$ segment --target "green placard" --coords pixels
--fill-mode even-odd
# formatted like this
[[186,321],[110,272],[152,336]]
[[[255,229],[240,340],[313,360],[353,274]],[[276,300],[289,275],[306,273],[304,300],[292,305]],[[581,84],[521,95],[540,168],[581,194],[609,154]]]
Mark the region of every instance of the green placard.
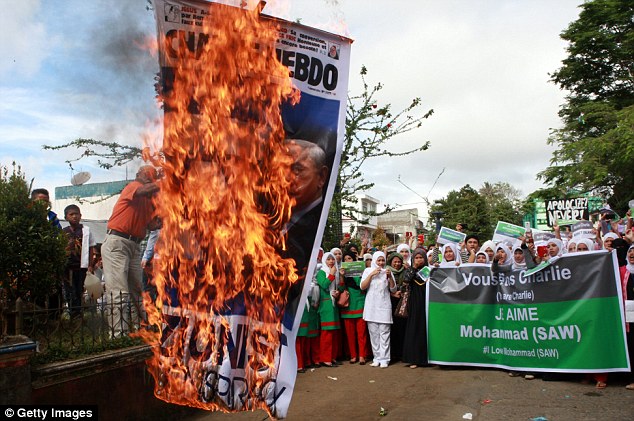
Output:
[[454,243],[458,243],[463,242],[466,237],[466,234],[450,229],[446,227],[442,227],[438,235],[437,243],[441,244]]
[[427,281],[429,278],[431,270],[430,267],[426,266],[419,271],[418,272],[417,274],[422,280]]
[[513,242],[520,237],[525,235],[526,230],[524,227],[516,225],[501,221],[499,221],[494,232],[493,241],[500,241]]
[[355,262],[343,262],[341,266],[345,272],[345,276],[361,276],[365,269],[365,262],[361,261],[357,261]]

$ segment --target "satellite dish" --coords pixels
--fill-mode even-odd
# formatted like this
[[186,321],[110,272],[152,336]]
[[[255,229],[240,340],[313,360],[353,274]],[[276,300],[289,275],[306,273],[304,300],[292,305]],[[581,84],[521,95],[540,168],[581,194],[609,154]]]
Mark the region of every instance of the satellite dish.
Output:
[[91,178],[91,174],[88,172],[80,172],[71,177],[71,184],[75,186],[77,186],[81,185],[85,183]]

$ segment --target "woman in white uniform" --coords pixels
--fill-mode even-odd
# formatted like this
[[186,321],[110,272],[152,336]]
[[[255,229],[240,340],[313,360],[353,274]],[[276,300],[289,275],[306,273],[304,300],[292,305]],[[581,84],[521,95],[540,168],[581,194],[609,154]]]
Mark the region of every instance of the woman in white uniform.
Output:
[[363,272],[360,285],[361,290],[367,291],[363,314],[363,319],[367,322],[374,359],[370,366],[377,367],[386,368],[390,360],[390,330],[392,322],[392,309],[390,297],[390,292],[396,292],[396,283],[394,277],[389,269],[386,269],[386,258],[384,252],[376,251],[373,256],[371,266]]

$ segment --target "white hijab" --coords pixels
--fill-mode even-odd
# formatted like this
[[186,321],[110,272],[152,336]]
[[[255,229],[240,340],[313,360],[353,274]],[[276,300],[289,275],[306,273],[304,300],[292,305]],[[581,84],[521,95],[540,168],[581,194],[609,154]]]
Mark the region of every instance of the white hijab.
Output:
[[[602,239],[604,243],[606,239],[610,238],[614,240],[619,238],[619,237],[616,233],[610,232],[609,232],[603,236]],[[605,243],[603,246],[603,249],[605,249]]]
[[[483,255],[485,257],[486,261],[487,262],[483,264],[490,264],[489,256],[488,255],[484,250],[481,250],[476,253],[476,261],[478,255]],[[481,262],[480,264],[482,264]]]
[[403,263],[409,263],[407,264],[411,265],[411,251],[410,247],[406,244],[403,243],[403,244],[398,245],[397,249],[397,253],[401,253],[403,250],[407,250],[409,252],[409,256],[407,260],[408,261]]
[[[512,269],[515,270],[521,270],[526,269],[527,266],[526,263],[522,248],[521,249],[521,244],[517,243],[518,244],[515,244],[512,250]],[[516,262],[514,257],[515,253],[517,250],[521,251],[523,256],[523,261],[520,263]]]
[[592,251],[595,250],[595,243],[590,239],[585,238],[583,239],[579,239],[577,242],[575,249],[575,251],[580,251],[578,250],[577,249],[578,245],[582,243],[586,245],[588,249],[588,251]]
[[[335,269],[336,267],[336,258],[332,252],[325,252],[322,258],[322,265],[320,269],[322,271],[326,274],[327,278],[330,274],[330,268],[327,264],[327,258],[332,257],[335,261]],[[335,302],[333,294],[335,290],[338,271],[338,268],[335,274],[335,280],[330,283],[328,289],[330,293],[331,299],[334,306]]]
[[[330,251],[331,255],[332,253],[334,258],[335,257],[335,266],[337,268],[337,272],[340,268],[341,264],[341,262],[337,261],[336,256],[333,255],[335,251],[340,251],[338,252],[343,253],[341,249],[339,248],[332,248]],[[343,254],[342,256],[342,262],[343,260]]]
[[[554,238],[552,238],[547,241],[547,245],[553,243],[551,244],[555,244],[558,247],[559,251],[557,255],[557,257],[558,257],[562,256],[563,252],[563,243],[560,239]],[[550,254],[547,255],[550,256]]]
[[[440,267],[456,267],[456,262],[460,262],[460,257],[458,254],[457,249],[457,245],[454,243],[447,243],[442,247],[441,251],[442,261],[439,266]],[[454,254],[454,260],[452,261],[446,261],[445,258],[445,253],[448,248],[452,250]]]
[[379,266],[377,263],[379,257],[381,257],[386,258],[385,253],[381,251],[378,251],[373,254],[371,265],[370,268],[373,269],[379,268]]
[[[363,273],[362,276],[362,281],[366,279],[369,275],[369,273],[380,267],[377,263],[379,257],[381,257],[386,258],[385,254],[381,251],[377,251],[373,254],[372,261],[370,267],[366,268]],[[377,276],[376,274],[376,278],[381,278],[385,279],[386,277],[386,272],[387,271],[383,270]]]
[[487,248],[490,248],[495,254],[496,248],[495,242],[494,242],[491,240],[486,240],[482,245],[479,250],[485,252]]
[[564,254],[566,254],[573,251],[570,252],[570,247],[574,245],[573,250],[574,251],[576,251],[576,242],[579,240],[574,240],[570,239],[566,244],[565,251],[564,249]]
[[495,249],[495,254],[494,258],[497,258],[497,253],[500,249],[504,251],[506,255],[506,258],[502,265],[509,265],[513,263],[513,256],[510,249],[507,245],[503,243],[499,243]]

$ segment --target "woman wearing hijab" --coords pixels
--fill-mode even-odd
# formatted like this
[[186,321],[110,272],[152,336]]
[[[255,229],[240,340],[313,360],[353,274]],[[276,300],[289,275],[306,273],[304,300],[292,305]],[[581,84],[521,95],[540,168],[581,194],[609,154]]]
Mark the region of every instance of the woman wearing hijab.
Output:
[[512,270],[513,256],[508,246],[503,243],[499,243],[496,247],[496,251],[494,261],[493,259],[492,264],[491,268],[494,273],[502,272],[509,272]]
[[485,251],[481,250],[475,254],[475,263],[480,264],[484,264],[489,265],[490,263],[488,254]]
[[516,242],[513,247],[513,253],[512,270],[517,271],[521,270],[525,270],[527,267],[524,254],[522,250],[520,242]]
[[320,297],[319,310],[321,334],[320,335],[320,345],[321,365],[328,367],[332,367],[336,362],[337,351],[336,344],[338,337],[337,333],[340,329],[340,318],[338,309],[335,304],[339,294],[337,287],[340,275],[338,271],[334,254],[330,252],[326,252],[322,259],[322,266],[317,275],[317,282],[320,287]]
[[367,291],[363,315],[363,319],[367,322],[374,359],[371,366],[376,367],[387,368],[390,360],[390,329],[392,322],[392,308],[390,300],[390,292],[396,291],[396,283],[390,270],[386,268],[386,264],[385,253],[378,251],[374,253],[371,266],[363,272],[360,286],[361,290]]
[[409,245],[405,244],[400,244],[397,248],[396,252],[400,254],[402,258],[404,267],[406,268],[410,266],[411,264],[411,257],[410,255],[411,253]]
[[[364,366],[367,346],[367,326],[365,320],[363,320],[363,311],[365,300],[365,295],[360,289],[361,276],[348,276],[344,278],[345,287],[348,291],[350,295],[349,302],[349,306],[340,309],[340,314],[344,324],[345,334],[350,354],[350,363],[353,364],[357,362]],[[356,260],[356,255],[350,252],[346,252],[343,257],[344,262],[352,262]]]
[[442,262],[439,264],[435,264],[436,267],[445,268],[455,267],[460,265],[461,261],[459,257],[457,244],[453,243],[447,243],[441,248]]
[[556,238],[552,238],[547,241],[547,254],[544,260],[550,260],[554,258],[558,258],[562,256],[563,252],[563,244],[562,240]]
[[355,258],[355,261],[358,260],[359,252],[357,246],[354,244],[350,244],[347,248],[345,253],[354,253],[353,254]]
[[496,248],[496,261],[501,265],[511,265],[513,261],[513,256],[509,247],[503,243],[499,243]]
[[335,258],[337,269],[338,271],[341,266],[341,264],[343,256],[342,250],[339,248],[334,248],[329,251],[333,254]]
[[[337,271],[340,275],[337,280],[336,287],[340,293],[344,288],[344,281],[343,279],[344,271],[342,271],[341,267],[343,259],[343,253],[342,249],[335,247],[329,251],[334,255],[335,259],[335,264]],[[343,328],[336,331],[334,335],[333,342],[333,353],[335,357],[339,357],[342,353],[344,346],[344,335]],[[335,358],[333,361],[336,365],[342,364]],[[338,296],[335,300],[335,306],[337,300]]]
[[603,249],[608,251],[612,251],[612,242],[620,237],[615,233],[613,232],[609,232],[603,236],[602,239]]
[[584,238],[586,239],[579,239],[577,242],[575,249],[576,252],[582,252],[591,251],[595,250],[595,243],[590,239]]
[[426,281],[418,276],[418,272],[424,267],[428,265],[427,255],[423,249],[419,248],[414,250],[412,257],[412,267],[407,269],[404,278],[404,282],[408,283],[410,288],[409,299],[408,318],[406,319],[405,336],[403,344],[403,351],[402,360],[410,365],[410,368],[414,368],[427,365],[428,361],[427,348],[426,315],[425,311],[426,295]]
[[567,249],[567,253],[571,253],[576,251],[576,244],[577,240],[572,240],[572,239],[567,243],[566,247]]
[[491,262],[494,260],[496,245],[494,244],[496,243],[491,240],[486,240],[482,245],[480,249],[480,251],[482,251],[486,252],[489,258],[489,262]]
[[[398,303],[405,290],[408,286],[404,284],[404,275],[407,271],[404,265],[404,256],[397,252],[389,255],[388,260],[388,267],[395,279],[397,287],[397,290],[391,294],[391,298],[392,310],[396,309]],[[405,328],[407,319],[402,317],[394,317],[390,333],[390,355],[392,361],[396,361],[401,360],[402,352],[402,346],[404,338]]]
[[[623,294],[623,300],[634,300],[634,243],[628,247],[626,258],[626,265],[620,268],[621,281]],[[630,322],[626,324],[626,335],[630,362],[634,361],[634,323]],[[634,390],[634,369],[631,368],[629,379],[629,383],[625,388],[629,390]]]

